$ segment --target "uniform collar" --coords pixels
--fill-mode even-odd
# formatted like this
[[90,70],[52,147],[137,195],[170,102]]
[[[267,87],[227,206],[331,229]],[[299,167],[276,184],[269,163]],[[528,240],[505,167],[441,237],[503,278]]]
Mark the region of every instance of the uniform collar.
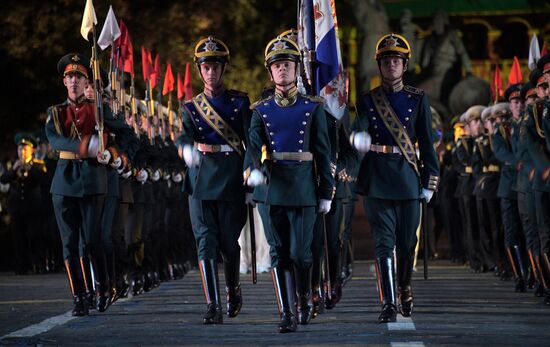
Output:
[[203,92],[208,98],[215,98],[220,96],[225,93],[225,88],[222,84],[220,87],[214,90],[210,90],[205,88]]
[[404,80],[400,79],[396,81],[395,80],[392,84],[388,81],[383,80],[382,85],[383,89],[387,92],[394,93],[401,91],[404,87],[403,81]]
[[297,99],[298,91],[296,87],[295,86],[288,91],[286,96],[285,96],[278,91],[276,89],[274,95],[276,104],[281,107],[286,107],[291,106],[295,103]]
[[68,97],[67,99],[67,103],[70,105],[79,105],[83,103],[86,99],[86,98],[83,93],[83,95],[77,98],[77,100],[73,100]]

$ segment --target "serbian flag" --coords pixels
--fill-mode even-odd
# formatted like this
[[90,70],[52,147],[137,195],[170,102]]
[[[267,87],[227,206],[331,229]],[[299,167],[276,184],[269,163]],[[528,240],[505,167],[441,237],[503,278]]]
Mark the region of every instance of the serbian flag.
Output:
[[332,114],[335,118],[340,119],[344,114],[347,100],[345,80],[343,70],[340,46],[338,38],[338,28],[334,0],[303,0],[301,9],[300,24],[301,36],[299,33],[299,43],[302,51],[307,50],[306,40],[300,39],[312,35],[309,33],[311,26],[311,19],[306,17],[308,12],[305,6],[309,6],[313,5],[313,13],[316,57],[317,59],[317,71],[315,72],[316,90],[317,94],[325,99],[325,110]]
[[172,64],[168,63],[165,75],[163,88],[162,95],[165,95],[174,90],[174,79],[172,71],[171,65]]
[[521,69],[519,59],[515,56],[514,55],[514,60],[510,72],[508,79],[508,86],[512,85],[513,84],[521,83],[523,78],[522,77]]

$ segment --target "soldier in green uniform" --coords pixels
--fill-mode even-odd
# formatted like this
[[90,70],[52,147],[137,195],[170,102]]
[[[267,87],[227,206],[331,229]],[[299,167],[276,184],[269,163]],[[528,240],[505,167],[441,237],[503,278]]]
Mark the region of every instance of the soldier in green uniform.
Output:
[[[411,315],[413,307],[413,296],[411,285],[415,247],[417,242],[416,231],[420,222],[420,199],[430,200],[438,186],[439,176],[438,162],[433,145],[431,111],[427,96],[423,91],[403,84],[402,78],[411,55],[410,45],[402,35],[388,34],[381,37],[376,46],[376,58],[382,78],[382,85],[362,95],[357,102],[357,118],[353,126],[350,140],[354,147],[365,154],[361,162],[357,182],[358,192],[364,196],[364,209],[373,230],[375,242],[376,265],[382,311],[378,319],[379,323],[395,322],[398,305],[402,315],[406,317]],[[397,256],[397,271],[398,303],[395,297],[394,270],[394,248]],[[418,143],[420,157],[417,157],[415,143]]]
[[[534,169],[534,162],[529,150],[527,124],[529,121],[529,113],[526,111],[522,113],[518,122],[514,124],[514,130],[512,138],[512,142],[517,162],[516,167],[517,173],[518,208],[522,222],[522,226],[526,241],[526,246],[529,257],[533,281],[528,281],[528,288],[535,287],[535,296],[542,296],[544,291],[542,280],[541,272],[539,267],[540,261],[536,261],[540,255],[540,242],[537,229],[535,200],[533,187]],[[536,88],[537,78],[534,82],[530,81],[524,85],[521,91],[521,96],[524,101],[526,108],[533,104],[536,99]]]
[[194,60],[204,84],[204,91],[184,104],[183,123],[184,131],[178,140],[180,155],[189,167],[185,180],[185,189],[189,196],[189,205],[193,230],[195,236],[202,279],[208,307],[203,320],[204,324],[214,324],[223,322],[218,284],[217,255],[220,250],[223,258],[227,298],[227,317],[235,317],[241,309],[242,299],[239,277],[240,251],[238,239],[246,220],[245,193],[242,175],[244,152],[243,145],[250,113],[248,95],[243,92],[225,89],[223,82],[223,74],[229,61],[230,53],[225,43],[215,37],[209,37],[199,41],[195,47]]
[[[541,69],[534,69],[531,75],[531,82],[535,84],[536,81],[538,99],[531,105],[527,109],[528,118],[526,124],[526,140],[528,151],[533,160],[534,168],[530,174],[533,182],[533,188],[535,199],[535,204],[536,222],[540,244],[539,254],[535,260],[539,269],[542,285],[543,283],[545,293],[549,291],[550,287],[550,267],[546,267],[545,256],[545,251],[548,251],[548,246],[550,235],[550,184],[548,184],[548,178],[550,171],[550,151],[546,145],[545,134],[542,128],[542,121],[548,112],[547,103],[549,85]],[[544,68],[547,57],[539,66]],[[546,304],[550,304],[550,301],[546,300]]]
[[44,231],[40,226],[42,187],[43,182],[47,180],[46,173],[46,167],[43,161],[34,158],[33,153],[36,143],[35,139],[31,134],[23,133],[16,133],[15,138],[18,158],[10,169],[6,170],[0,177],[0,183],[10,185],[7,195],[7,210],[11,218],[12,224],[15,274],[26,274],[30,272],[38,272],[45,267],[43,236],[40,234]]
[[[64,103],[50,107],[46,124],[46,133],[52,148],[59,151],[60,157],[52,183],[51,190],[54,209],[62,240],[65,264],[75,305],[72,313],[76,316],[88,315],[88,308],[84,300],[85,288],[80,272],[79,255],[79,240],[81,230],[95,270],[98,293],[97,308],[101,312],[107,309],[109,297],[109,281],[105,253],[102,244],[100,222],[103,199],[107,191],[107,179],[105,165],[109,164],[109,148],[99,152],[99,139],[96,133],[95,105],[84,97],[84,90],[91,74],[89,59],[80,54],[71,53],[61,58],[57,67],[68,93],[68,98]],[[107,104],[103,106],[106,133],[110,132],[116,134],[118,143],[123,144],[131,137],[131,130],[122,119],[118,119],[113,116]]]
[[522,84],[513,84],[508,87],[505,92],[505,97],[509,103],[501,103],[497,104],[493,107],[495,115],[501,118],[497,129],[491,136],[492,144],[495,157],[499,160],[501,169],[498,190],[497,194],[500,199],[500,205],[501,213],[504,229],[504,243],[506,251],[514,276],[516,292],[526,292],[526,276],[525,267],[523,262],[524,256],[521,246],[523,237],[521,230],[520,217],[517,202],[517,187],[516,160],[512,146],[512,141],[513,123],[518,121],[521,116],[523,105],[520,95]]
[[[288,38],[278,37],[269,42],[265,49],[265,64],[275,85],[275,93],[254,103],[249,135],[250,139],[249,152],[251,165],[244,170],[248,186],[258,187],[254,191],[254,200],[264,203],[268,209],[268,221],[264,220],[265,230],[272,259],[272,275],[280,316],[279,333],[294,332],[297,326],[294,299],[298,298],[298,319],[301,324],[308,324],[311,312],[311,273],[313,260],[311,248],[315,221],[318,213],[328,213],[334,192],[334,181],[330,166],[330,144],[328,136],[326,116],[320,99],[298,94],[296,83],[301,57],[297,44]],[[296,283],[293,279],[293,269]]]

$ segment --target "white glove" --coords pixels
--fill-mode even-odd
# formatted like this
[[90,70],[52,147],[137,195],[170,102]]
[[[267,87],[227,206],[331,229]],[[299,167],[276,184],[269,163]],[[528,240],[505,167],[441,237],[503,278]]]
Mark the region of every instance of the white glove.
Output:
[[149,176],[146,170],[145,169],[141,169],[138,173],[137,178],[136,176],[137,181],[142,183],[142,184],[146,182]]
[[164,175],[163,179],[167,181],[170,180],[171,176],[168,172],[167,174]]
[[172,176],[172,180],[176,183],[178,183],[182,181],[183,179],[183,177],[181,173],[178,173]]
[[247,185],[251,187],[255,187],[261,185],[266,184],[267,180],[265,176],[260,170],[256,169],[254,169],[250,174],[247,180]]
[[249,205],[253,207],[257,206],[256,205],[253,199],[253,193],[247,193],[249,192],[245,193],[245,204]]
[[132,172],[133,171],[129,170],[125,172],[123,172],[121,176],[125,179],[127,179],[131,176]]
[[102,154],[97,153],[97,158],[98,162],[104,165],[107,165],[109,162],[111,158],[111,155],[109,151],[108,150],[104,150]]
[[116,158],[118,159],[112,160],[114,161],[110,164],[114,169],[118,169],[121,165],[122,163],[122,159],[119,157]]
[[372,140],[370,135],[366,132],[359,132],[354,135],[353,140],[353,146],[359,151],[363,153],[367,153],[370,149]]
[[87,148],[88,153],[87,153],[90,158],[96,157],[98,156],[99,144],[99,139],[97,135],[92,135],[89,141],[88,146],[88,150]]
[[326,214],[330,211],[331,207],[331,200],[324,199],[320,199],[318,213]]
[[192,167],[198,165],[200,161],[200,155],[198,151],[193,147],[190,145],[184,145],[183,150],[183,158],[188,167]]
[[160,176],[160,172],[157,168],[157,170],[155,170],[151,178],[153,182],[157,182],[160,178],[161,174]]
[[435,191],[423,188],[422,187],[422,191],[420,195],[420,199],[425,199],[427,204],[428,204],[433,196],[434,192]]

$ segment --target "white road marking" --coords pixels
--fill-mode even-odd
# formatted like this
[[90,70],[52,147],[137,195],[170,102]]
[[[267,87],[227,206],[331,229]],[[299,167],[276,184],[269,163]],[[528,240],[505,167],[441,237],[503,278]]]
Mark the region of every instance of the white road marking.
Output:
[[29,337],[46,332],[57,326],[62,325],[76,318],[72,316],[72,312],[70,311],[65,313],[57,316],[48,318],[41,322],[21,329],[0,337],[0,341],[6,338],[21,337]]
[[387,323],[388,329],[389,330],[416,330],[415,325],[410,317],[406,317],[406,318],[398,314],[397,317],[397,321],[394,323]]

